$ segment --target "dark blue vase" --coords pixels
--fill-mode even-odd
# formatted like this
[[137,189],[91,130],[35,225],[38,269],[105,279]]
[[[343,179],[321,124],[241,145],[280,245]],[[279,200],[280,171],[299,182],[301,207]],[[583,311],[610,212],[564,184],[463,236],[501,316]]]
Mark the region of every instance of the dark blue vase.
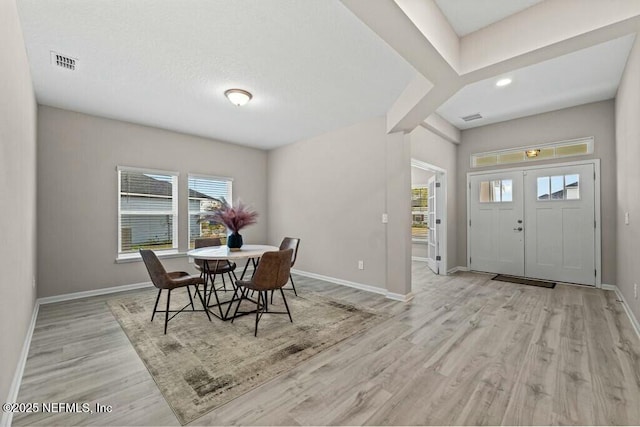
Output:
[[227,238],[227,245],[230,249],[234,250],[234,249],[238,250],[242,247],[243,243],[243,239],[241,235],[238,233],[231,233]]

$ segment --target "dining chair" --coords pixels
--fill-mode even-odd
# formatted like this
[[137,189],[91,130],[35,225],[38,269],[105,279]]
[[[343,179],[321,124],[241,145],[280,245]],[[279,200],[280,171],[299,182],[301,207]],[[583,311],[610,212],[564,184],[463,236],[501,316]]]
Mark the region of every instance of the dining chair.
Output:
[[[233,316],[232,321],[237,317],[242,300],[249,300],[248,291],[257,291],[258,295],[256,302],[256,314],[254,336],[257,336],[258,324],[261,318],[265,314],[288,314],[290,321],[293,322],[286,298],[282,288],[288,282],[294,249],[280,250],[282,251],[265,252],[262,256],[254,274],[249,281],[240,280],[236,281],[236,285],[240,291],[240,297]],[[268,291],[274,291],[279,289],[283,299],[286,310],[286,312],[279,312],[269,311],[268,298]]]
[[[173,319],[176,315],[191,306],[192,311],[204,311],[211,322],[211,318],[205,303],[204,298],[199,291],[199,285],[204,284],[204,278],[192,276],[189,273],[181,271],[167,272],[155,253],[151,250],[145,249],[140,249],[140,253],[147,269],[153,284],[158,290],[158,294],[155,303],[151,319],[153,321],[157,308],[162,290],[168,290],[165,314],[164,331],[165,335],[167,332],[167,327],[169,320]],[[190,303],[179,310],[170,310],[170,305],[171,291],[181,287],[186,287]],[[189,286],[195,286],[195,292],[203,305],[203,310],[196,310],[194,305],[193,300]],[[175,313],[170,318],[169,313]]]
[[[280,250],[293,249],[293,253],[291,261],[291,267],[293,267],[296,261],[300,240],[301,239],[297,238],[285,237],[282,241],[279,248]],[[289,275],[289,279],[291,282],[292,288],[294,291],[294,293],[297,297],[297,293],[291,272]],[[274,292],[272,290],[271,297],[271,303],[273,303],[273,296]],[[284,288],[285,291],[289,289]]]
[[[226,273],[232,285],[235,288],[234,282],[236,278],[232,275],[236,267],[236,263],[227,260],[218,262],[214,261],[208,261],[208,270],[205,265],[207,261],[200,259],[195,259],[194,262],[195,268],[200,271],[200,275],[204,278],[207,273],[211,281],[213,287],[216,275],[220,275],[222,277],[223,285],[223,291],[227,290],[225,278]],[[206,238],[196,238],[194,241],[194,248],[197,249],[207,247],[221,246],[221,240],[217,237],[208,237]],[[211,292],[209,294],[209,298],[210,300]]]

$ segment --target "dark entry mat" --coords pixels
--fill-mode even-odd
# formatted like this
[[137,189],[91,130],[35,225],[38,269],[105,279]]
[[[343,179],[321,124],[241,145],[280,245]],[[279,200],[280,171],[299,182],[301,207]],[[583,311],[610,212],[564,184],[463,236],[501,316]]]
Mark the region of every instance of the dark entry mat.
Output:
[[492,280],[507,282],[528,285],[554,289],[557,283],[553,282],[541,281],[519,277],[504,275],[499,274],[493,277]]

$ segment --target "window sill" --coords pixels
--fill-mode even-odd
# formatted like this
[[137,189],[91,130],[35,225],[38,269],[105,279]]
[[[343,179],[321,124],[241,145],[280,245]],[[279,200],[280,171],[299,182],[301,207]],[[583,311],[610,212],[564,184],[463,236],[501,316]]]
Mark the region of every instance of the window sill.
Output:
[[[143,261],[139,253],[133,253],[131,254],[127,254],[119,255],[115,260],[115,264],[138,262]],[[171,251],[155,252],[159,259],[180,258],[188,256],[186,252],[179,252],[176,250]]]
[[420,238],[412,238],[412,243],[424,244],[428,244],[428,239]]

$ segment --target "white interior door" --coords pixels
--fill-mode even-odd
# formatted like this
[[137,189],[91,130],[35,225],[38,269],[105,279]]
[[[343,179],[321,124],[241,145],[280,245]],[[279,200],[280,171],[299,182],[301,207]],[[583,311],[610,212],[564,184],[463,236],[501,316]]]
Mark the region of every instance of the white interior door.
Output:
[[524,250],[523,179],[522,171],[505,171],[471,176],[469,182],[469,252],[470,256],[469,265],[472,270],[489,272],[519,276],[524,276]]
[[439,274],[438,230],[437,223],[437,188],[436,184],[437,182],[436,175],[435,175],[428,179],[428,197],[427,210],[428,218],[427,255],[427,262],[428,266],[434,273]]
[[596,278],[595,269],[595,191],[594,164],[579,165],[527,170],[525,174],[525,221],[526,227],[525,250],[525,272],[528,277],[574,283],[595,285]]

